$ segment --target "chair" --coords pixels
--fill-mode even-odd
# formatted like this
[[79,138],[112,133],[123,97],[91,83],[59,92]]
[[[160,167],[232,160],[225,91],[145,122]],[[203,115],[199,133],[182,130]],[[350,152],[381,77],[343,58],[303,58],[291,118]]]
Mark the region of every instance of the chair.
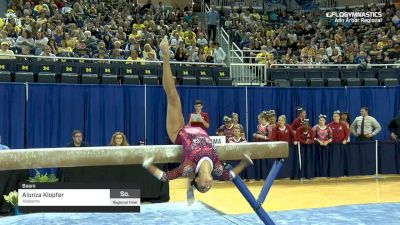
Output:
[[347,70],[342,70],[341,73],[341,79],[343,80],[347,80],[349,78],[358,78],[357,71],[355,70],[351,70],[345,69]]
[[137,68],[133,67],[133,65],[121,65],[119,71],[122,81],[123,84],[140,84],[140,81]]
[[100,83],[105,84],[121,84],[121,81],[118,76],[118,72],[115,67],[115,64],[106,64],[99,67],[99,71]]
[[52,63],[48,62],[50,63],[43,63],[35,65],[39,83],[56,83],[58,82],[57,75],[57,69],[56,64]]
[[295,87],[307,87],[307,82],[305,78],[294,78],[291,83],[292,83],[292,86]]
[[304,81],[306,80],[304,75],[304,71],[294,70],[289,70],[287,73],[287,78],[290,80],[295,80],[293,79],[300,80],[304,80]]
[[214,84],[215,84],[213,75],[211,69],[205,67],[201,67],[195,70],[196,76],[197,78],[198,76],[199,85],[204,86],[214,86]]
[[379,79],[380,83],[384,83],[384,80],[387,79],[396,79],[400,78],[399,74],[396,70],[388,69],[381,69],[383,70],[379,70],[378,77],[378,81]]
[[290,87],[290,82],[288,80],[282,79],[276,79],[274,85],[274,86],[283,87]]
[[176,71],[176,76],[179,81],[178,82],[182,85],[197,85],[197,76],[196,78],[195,70],[190,67],[186,68],[177,68]]
[[358,78],[349,78],[347,79],[346,80],[346,86],[361,86],[362,83],[360,79]]
[[79,66],[76,64],[69,63],[67,64],[61,64],[60,69],[60,76],[61,74],[60,82],[63,83],[71,83],[76,84],[80,83],[79,74]]
[[156,67],[152,66],[140,66],[139,69],[139,77],[143,82],[143,84],[152,85],[158,85],[159,83],[158,70]]
[[363,86],[379,86],[379,83],[377,78],[364,78],[363,82]]
[[218,68],[213,68],[213,75],[216,81],[217,86],[232,86],[233,84],[233,80],[230,76],[230,72],[228,67],[216,67]]
[[323,71],[322,74],[323,78],[327,79],[332,78],[340,78],[339,72],[337,71]]
[[395,86],[399,85],[399,80],[396,78],[387,78],[383,80],[383,82],[384,86]]
[[84,84],[98,84],[100,83],[98,67],[97,68],[96,64],[84,64],[80,67],[81,83]]
[[305,77],[308,81],[309,80],[316,78],[322,78],[321,71],[317,70],[307,70],[305,73]]
[[15,66],[15,82],[34,82],[34,65],[29,62],[23,62],[21,63],[16,63]]
[[326,81],[327,86],[330,87],[338,87],[342,86],[342,83],[340,78],[327,78]]
[[325,82],[323,78],[311,78],[309,81],[310,86],[313,87],[323,87],[325,86]]
[[11,82],[12,80],[12,76],[14,69],[11,60],[1,60],[0,63],[0,82]]
[[286,70],[271,70],[270,73],[271,77],[269,78],[274,81],[275,80],[286,80],[288,79]]

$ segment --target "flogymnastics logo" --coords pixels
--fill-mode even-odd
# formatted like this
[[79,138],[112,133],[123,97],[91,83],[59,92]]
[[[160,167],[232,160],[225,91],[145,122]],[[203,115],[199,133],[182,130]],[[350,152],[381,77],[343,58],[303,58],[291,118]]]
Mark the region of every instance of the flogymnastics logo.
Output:
[[326,17],[329,18],[334,18],[337,23],[341,22],[362,23],[378,23],[382,22],[382,12],[339,12],[333,11],[335,12],[326,12]]

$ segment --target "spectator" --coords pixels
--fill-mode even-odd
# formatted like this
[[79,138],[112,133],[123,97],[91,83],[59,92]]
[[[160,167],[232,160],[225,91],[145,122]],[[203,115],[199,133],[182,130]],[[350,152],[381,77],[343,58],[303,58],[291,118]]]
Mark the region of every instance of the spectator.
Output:
[[267,126],[268,126],[267,116],[267,112],[263,112],[258,115],[258,121],[257,130],[253,135],[253,140],[256,141],[266,141],[270,140],[269,138]]
[[328,126],[332,131],[332,142],[335,143],[340,143],[345,144],[348,142],[349,134],[349,129],[347,125],[344,122],[340,121],[340,115],[341,115],[340,111],[335,111],[333,114],[333,120]]
[[201,47],[202,47],[206,46],[208,42],[207,39],[204,38],[204,34],[202,33],[200,33],[198,38],[197,41],[197,45]]
[[83,141],[83,135],[81,131],[79,130],[74,130],[72,133],[72,142],[67,145],[66,147],[89,147],[89,144]]
[[126,63],[126,64],[130,64],[139,63],[137,62],[133,62],[135,61],[139,61],[140,64],[143,60],[142,59],[138,57],[138,52],[136,50],[132,50],[130,56],[127,58]]
[[48,58],[42,58],[39,60],[43,61],[54,62],[56,60],[55,57],[56,57],[51,51],[51,47],[49,45],[45,45],[41,52],[40,56],[53,57],[55,58],[54,59]]
[[269,113],[269,119],[267,129],[268,139],[271,140],[272,132],[273,128],[277,125],[277,121],[276,114],[274,110],[270,110]]
[[293,143],[296,145],[300,143],[301,144],[312,144],[314,143],[314,139],[315,137],[313,129],[310,127],[308,119],[304,119],[302,126],[297,129],[296,132],[296,141]]
[[373,137],[381,131],[381,127],[379,123],[375,118],[368,115],[368,108],[366,107],[362,107],[360,111],[360,116],[355,119],[351,125],[350,128],[351,131],[358,141],[369,141],[373,140]]
[[28,47],[30,49],[34,47],[35,46],[35,42],[30,31],[26,30],[23,30],[20,37],[19,35],[18,39],[17,37],[16,43],[17,47],[21,48],[26,47]]
[[228,139],[228,143],[243,143],[247,142],[245,138],[243,136],[239,127],[238,126],[234,126],[233,131],[233,136]]
[[208,38],[214,42],[216,39],[216,34],[217,36],[216,30],[217,32],[217,26],[219,23],[219,13],[215,10],[215,6],[213,5],[212,4],[210,10],[207,15],[208,34]]
[[115,132],[112,136],[111,140],[110,141],[110,146],[129,146],[129,142],[128,144],[125,134],[121,132]]
[[400,140],[400,116],[396,117],[389,123],[389,128],[391,139],[396,140]]
[[300,107],[296,109],[298,117],[293,121],[291,126],[294,131],[295,131],[300,127],[302,126],[304,119],[306,119],[306,110]]
[[225,57],[226,59],[226,54],[222,48],[220,46],[218,42],[213,42],[214,48],[213,55],[214,63],[224,63]]
[[229,138],[233,136],[233,130],[234,126],[230,117],[226,116],[224,116],[223,121],[224,121],[224,125],[220,126],[217,130],[216,133],[216,135],[221,136],[225,136],[227,141],[229,140]]
[[315,134],[315,141],[316,141],[322,146],[326,146],[330,143],[332,142],[332,131],[330,127],[328,126],[326,126],[326,115],[319,115],[319,123],[313,127],[313,130]]
[[286,117],[285,115],[281,115],[278,119],[278,124],[274,127],[273,131],[272,129],[271,141],[284,141],[289,143],[293,143],[296,139],[295,138],[295,133],[290,126],[286,124]]
[[191,113],[189,119],[189,125],[195,127],[200,127],[204,129],[205,130],[209,128],[209,118],[207,113],[206,112],[202,112],[203,105],[201,100],[196,100],[194,104],[195,112]]
[[153,54],[153,61],[155,56],[156,56],[156,52],[155,51],[151,46],[150,44],[146,44],[144,45],[143,58],[145,60],[149,60],[150,62],[151,57],[150,59],[149,54]]
[[14,52],[13,51],[8,49],[9,47],[9,43],[4,41],[2,43],[1,41],[0,57],[0,59],[16,59],[14,55]]
[[243,125],[242,126],[239,122],[239,115],[236,113],[232,113],[232,122],[234,126],[239,127],[240,130],[243,136],[245,135],[245,131]]

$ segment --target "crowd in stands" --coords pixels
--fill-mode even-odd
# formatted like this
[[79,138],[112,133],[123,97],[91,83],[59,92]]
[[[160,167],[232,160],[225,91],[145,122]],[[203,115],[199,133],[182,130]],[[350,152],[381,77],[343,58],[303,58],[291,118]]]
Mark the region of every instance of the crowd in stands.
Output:
[[276,63],[293,64],[301,63],[306,64],[369,64],[398,63],[400,58],[400,10],[396,10],[395,5],[387,3],[383,6],[378,6],[374,4],[366,4],[361,8],[333,9],[329,11],[342,12],[382,12],[382,21],[373,23],[359,22],[354,24],[348,20],[342,22],[336,21],[334,16],[330,18],[326,16],[326,11],[318,10],[307,12],[299,10],[295,11],[271,10],[263,13],[252,8],[221,8],[219,12],[221,16],[221,24],[227,31],[234,43],[242,50],[255,50],[254,52],[244,51],[247,57],[252,57],[245,62],[265,63],[269,65]]
[[[143,61],[160,61],[161,54],[158,46],[161,40],[166,34],[169,38],[171,47],[170,51],[171,59],[178,61],[220,63],[222,62],[219,52],[222,50],[217,42],[209,41],[207,33],[200,22],[193,14],[193,10],[191,5],[183,9],[166,6],[161,2],[154,3],[150,0],[144,5],[121,0],[114,1],[102,0],[85,1],[59,0],[9,0],[8,10],[4,18],[0,18],[0,37],[1,47],[0,54],[23,54],[28,55],[96,58],[103,59],[113,59],[126,60],[129,64],[132,60]],[[0,59],[15,58],[12,56],[0,56]]]

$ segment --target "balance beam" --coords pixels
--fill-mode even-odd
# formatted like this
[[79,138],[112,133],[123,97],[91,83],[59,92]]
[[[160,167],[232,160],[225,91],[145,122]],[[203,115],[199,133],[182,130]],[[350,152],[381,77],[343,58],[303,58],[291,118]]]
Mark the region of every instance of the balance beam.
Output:
[[[178,145],[155,145],[151,146],[126,146],[67,148],[46,148],[6,150],[0,151],[0,171],[21,169],[74,167],[85,166],[118,165],[137,164],[142,164],[145,158],[154,157],[154,163],[174,163],[182,161],[182,146]],[[243,159],[243,153],[249,154],[252,159],[277,158],[288,158],[288,144],[284,142],[258,142],[256,143],[222,144],[216,144],[216,149],[220,160],[239,160]]]

